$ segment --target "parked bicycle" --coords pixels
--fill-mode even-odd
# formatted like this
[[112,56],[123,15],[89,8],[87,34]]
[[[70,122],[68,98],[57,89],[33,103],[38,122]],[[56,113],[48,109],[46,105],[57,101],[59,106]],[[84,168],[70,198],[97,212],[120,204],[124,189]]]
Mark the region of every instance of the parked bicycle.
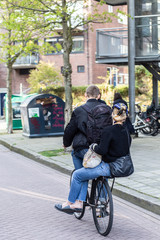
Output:
[[113,177],[111,187],[109,186],[108,179],[105,177],[97,177],[99,178],[90,181],[89,184],[87,195],[86,202],[83,202],[83,208],[82,212],[75,212],[74,215],[76,218],[80,220],[84,215],[86,208],[86,207],[90,207],[92,210],[93,217],[94,221],[94,223],[99,234],[106,236],[109,234],[112,228],[113,220],[113,208],[112,191],[115,180]]
[[160,129],[160,105],[156,107],[154,103],[154,102],[149,106],[147,107],[147,111],[146,112],[147,116],[151,116],[151,114],[153,118],[156,123],[158,129]]
[[147,112],[141,112],[141,108],[139,104],[137,103],[135,104],[136,108],[135,114],[135,120],[133,124],[133,126],[135,130],[136,133],[141,132],[144,134],[149,134],[153,136],[156,136],[158,133],[158,126],[155,118],[153,114],[147,114]]

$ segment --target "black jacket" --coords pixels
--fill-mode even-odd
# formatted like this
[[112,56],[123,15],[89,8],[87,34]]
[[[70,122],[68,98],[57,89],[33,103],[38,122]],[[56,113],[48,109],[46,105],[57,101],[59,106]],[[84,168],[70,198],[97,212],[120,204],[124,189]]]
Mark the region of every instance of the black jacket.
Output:
[[102,155],[102,160],[105,162],[112,162],[116,160],[118,158],[127,155],[129,152],[130,147],[131,143],[131,138],[129,134],[127,134],[127,132],[123,125],[118,124],[114,124],[116,125],[108,126],[103,130],[101,140],[99,145],[95,146],[94,151],[99,154]]
[[[89,142],[88,144],[86,133],[87,127],[86,123],[87,124],[88,115],[86,111],[80,106],[75,109],[72,114],[71,119],[69,123],[64,130],[63,143],[65,147],[69,147],[73,142],[73,149],[76,151],[89,147]],[[89,99],[86,103],[90,108],[91,109],[100,104],[102,104],[102,103],[95,99]]]

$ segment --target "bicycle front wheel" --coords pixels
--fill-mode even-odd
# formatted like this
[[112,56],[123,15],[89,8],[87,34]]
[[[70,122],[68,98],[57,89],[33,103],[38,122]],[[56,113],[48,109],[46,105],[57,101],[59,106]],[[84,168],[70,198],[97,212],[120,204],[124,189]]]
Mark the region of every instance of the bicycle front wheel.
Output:
[[102,235],[105,236],[109,234],[111,230],[113,222],[113,204],[112,195],[107,179],[99,178],[96,181],[95,186],[93,189],[94,202],[94,206],[92,208],[93,215],[94,221],[96,227],[98,232]]
[[151,130],[150,126],[148,126],[141,129],[141,131],[142,133],[147,135],[151,134]]

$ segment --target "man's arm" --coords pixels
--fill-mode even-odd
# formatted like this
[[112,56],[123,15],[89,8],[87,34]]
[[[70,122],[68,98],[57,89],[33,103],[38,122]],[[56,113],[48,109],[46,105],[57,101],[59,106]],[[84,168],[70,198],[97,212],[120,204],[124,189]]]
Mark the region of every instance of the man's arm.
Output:
[[64,131],[63,142],[64,147],[69,147],[72,143],[74,137],[77,132],[78,128],[77,130],[77,122],[76,117],[73,111],[71,118],[70,122],[69,122]]

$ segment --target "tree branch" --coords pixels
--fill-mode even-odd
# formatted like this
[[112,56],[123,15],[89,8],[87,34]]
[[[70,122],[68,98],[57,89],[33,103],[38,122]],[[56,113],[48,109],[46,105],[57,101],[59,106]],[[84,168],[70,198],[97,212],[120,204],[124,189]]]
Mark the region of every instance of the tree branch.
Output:
[[36,11],[37,12],[46,13],[51,12],[49,10],[37,9],[29,7],[22,6],[17,4],[15,4],[12,2],[10,2],[6,0],[6,2],[9,2],[7,3],[12,4],[10,5],[18,9],[20,8],[21,9],[29,10],[35,12]]

